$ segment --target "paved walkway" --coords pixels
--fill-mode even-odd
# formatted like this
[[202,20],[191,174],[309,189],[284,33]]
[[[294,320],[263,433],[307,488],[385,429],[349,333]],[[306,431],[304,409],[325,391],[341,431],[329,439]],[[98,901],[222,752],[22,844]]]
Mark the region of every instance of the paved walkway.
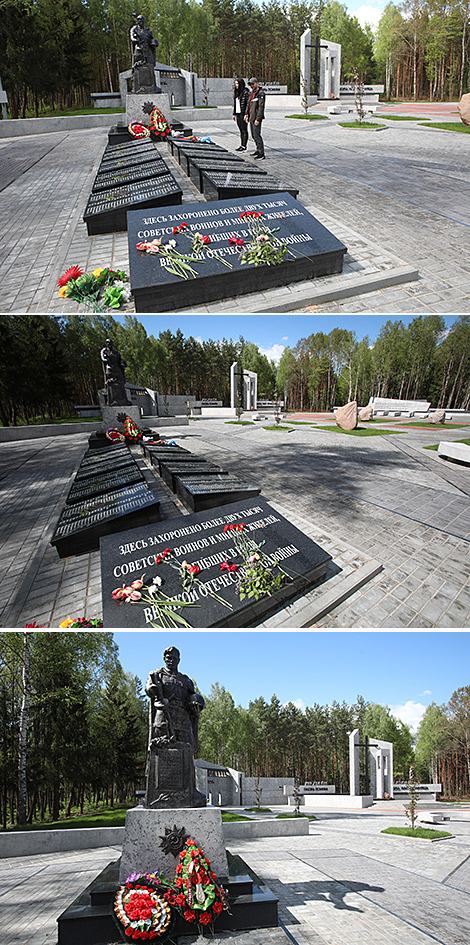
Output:
[[[384,435],[358,438],[311,426],[295,426],[289,431],[262,429],[262,423],[239,428],[216,420],[193,420],[188,427],[165,428],[165,436],[248,480],[256,480],[268,502],[333,556],[326,583],[260,625],[265,629],[298,628],[309,626],[329,628],[457,628],[470,626],[470,470],[445,463],[436,453],[422,448],[442,439],[442,430],[400,427],[408,432],[391,436],[384,421]],[[99,551],[60,560],[49,542],[75,472],[87,445],[87,434],[72,435],[0,444],[0,548],[3,568],[0,596],[0,626],[16,628],[33,622],[53,628],[68,616],[101,617],[101,584]],[[135,454],[147,481],[160,500],[163,517],[170,518],[187,513],[135,447]],[[341,602],[343,582],[360,578],[365,569],[367,581]],[[456,440],[465,437],[468,427],[446,428],[446,439]]]
[[[261,293],[193,310],[229,312],[296,311],[429,312],[468,312],[470,299],[470,262],[468,250],[470,175],[468,164],[469,136],[419,126],[419,117],[432,113],[432,108],[408,106],[417,122],[386,121],[392,110],[386,105],[376,117],[387,125],[383,132],[346,131],[338,124],[346,115],[311,122],[291,119],[271,101],[263,128],[267,158],[264,168],[300,188],[299,199],[349,247],[344,274],[277,292]],[[72,302],[57,299],[56,281],[62,270],[75,263],[89,269],[101,264],[128,269],[127,234],[113,234],[89,238],[82,220],[83,211],[107,138],[105,130],[80,131],[0,140],[0,214],[1,218],[0,283],[3,311],[71,311]],[[232,121],[200,122],[197,129],[233,151],[239,143],[236,128]],[[184,178],[184,201],[202,200],[194,185]],[[183,177],[172,157],[167,158],[173,172]],[[435,105],[436,118],[442,118],[442,107]]]
[[[451,884],[447,878],[450,873],[456,877],[468,868],[470,845],[470,820],[454,809],[451,813],[450,831],[455,838],[431,844],[382,835],[381,830],[388,826],[404,825],[403,805],[393,802],[383,811],[378,805],[364,811],[314,811],[317,819],[311,822],[309,836],[276,838],[227,843],[230,851],[241,856],[249,868],[263,880],[279,898],[280,929],[216,935],[213,945],[306,945],[465,945],[470,941],[470,902],[468,886]],[[82,892],[107,863],[117,858],[121,850],[109,847],[95,850],[35,856],[0,861],[0,905],[2,909],[2,931],[4,945],[54,945],[57,941],[56,919],[68,904]]]

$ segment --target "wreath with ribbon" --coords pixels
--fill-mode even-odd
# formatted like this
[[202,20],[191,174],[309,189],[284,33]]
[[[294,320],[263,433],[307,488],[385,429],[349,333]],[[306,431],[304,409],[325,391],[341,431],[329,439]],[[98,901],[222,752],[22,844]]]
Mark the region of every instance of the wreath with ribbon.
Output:
[[108,428],[105,433],[106,438],[113,442],[121,442],[125,441],[125,435],[118,430],[114,428]]
[[229,911],[228,892],[218,884],[216,875],[211,869],[210,862],[192,839],[187,839],[179,857],[174,883],[170,883],[160,874],[152,873],[132,874],[118,890],[114,905],[114,916],[124,940],[157,938],[163,941],[171,934],[178,913],[189,923],[196,923],[202,927],[209,925],[224,911]]
[[150,136],[150,131],[148,127],[142,123],[138,121],[132,121],[128,126],[128,130],[131,135],[136,138],[145,138]]
[[172,933],[175,922],[176,916],[170,905],[153,885],[143,885],[138,882],[131,882],[127,881],[125,885],[119,887],[114,902],[114,918],[124,941],[157,939],[163,942]]
[[141,430],[137,426],[137,425],[130,417],[126,416],[124,423],[124,434],[125,438],[132,441],[136,441],[142,439],[143,434]]
[[171,134],[171,128],[164,114],[156,106],[151,113],[151,119],[149,127],[151,132],[155,134],[157,138],[164,139]]

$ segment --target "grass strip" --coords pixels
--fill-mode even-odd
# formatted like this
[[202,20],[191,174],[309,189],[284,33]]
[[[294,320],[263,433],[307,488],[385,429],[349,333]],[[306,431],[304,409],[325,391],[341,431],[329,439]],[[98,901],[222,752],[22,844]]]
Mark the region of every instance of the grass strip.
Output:
[[430,828],[417,827],[413,828],[409,827],[390,827],[381,831],[381,833],[386,834],[409,837],[416,839],[425,839],[430,840],[448,837],[452,837],[451,833],[445,831],[437,830]]
[[387,127],[386,125],[369,122],[361,121],[356,120],[351,122],[339,122],[338,125],[343,128],[349,129],[366,130],[376,130],[383,129]]
[[451,131],[460,133],[469,134],[470,132],[470,127],[465,125],[461,122],[454,121],[456,122],[429,122],[429,124],[423,125],[421,126],[429,128],[436,128],[442,130]]
[[284,116],[287,118],[312,121],[313,120],[329,120],[329,117],[325,115],[314,114],[310,115],[306,114],[295,114],[291,115]]
[[336,425],[328,425],[326,426],[318,426],[314,427],[314,430],[319,432],[324,431],[357,436],[380,436],[385,434],[389,435],[396,434],[402,434],[407,431],[390,430],[384,429],[378,430],[374,430],[363,427],[357,427],[353,430],[344,430]]

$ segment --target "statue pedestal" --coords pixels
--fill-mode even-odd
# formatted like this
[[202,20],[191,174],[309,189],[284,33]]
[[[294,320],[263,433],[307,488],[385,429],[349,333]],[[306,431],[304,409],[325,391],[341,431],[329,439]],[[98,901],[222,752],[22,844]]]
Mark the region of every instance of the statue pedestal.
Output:
[[193,755],[192,747],[186,743],[176,741],[169,744],[163,744],[150,753],[147,776],[147,788],[146,807],[152,809],[174,809],[194,807],[206,807],[206,797],[195,790],[195,781]]
[[148,126],[150,123],[151,117],[150,113],[142,111],[142,107],[151,104],[153,108],[157,107],[165,116],[169,123],[171,119],[171,111],[169,94],[160,92],[152,92],[150,93],[128,93],[126,97],[126,124],[128,125],[133,121],[137,121]]
[[117,428],[120,432],[124,432],[124,423],[117,420],[118,414],[124,414],[129,417],[141,428],[141,420],[140,407],[133,405],[119,405],[117,406],[101,406],[101,413],[103,421],[102,429],[104,433],[109,428]]
[[166,878],[173,881],[178,860],[172,853],[164,853],[161,847],[162,838],[166,837],[166,831],[180,830],[184,828],[185,833],[194,840],[209,860],[212,868],[221,882],[228,876],[228,869],[222,824],[221,811],[216,808],[147,809],[139,807],[127,811],[120,870],[120,883],[124,882],[129,875],[136,872],[157,872],[161,870]]

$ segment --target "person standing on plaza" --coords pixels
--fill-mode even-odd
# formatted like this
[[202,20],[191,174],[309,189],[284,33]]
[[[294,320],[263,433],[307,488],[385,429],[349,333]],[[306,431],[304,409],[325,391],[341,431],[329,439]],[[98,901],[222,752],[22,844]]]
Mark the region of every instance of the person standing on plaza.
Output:
[[237,122],[241,138],[241,143],[239,147],[234,150],[238,151],[247,151],[248,133],[247,124],[245,120],[250,93],[245,83],[244,79],[235,79],[234,88],[233,120]]
[[245,116],[245,121],[250,123],[250,129],[253,140],[256,146],[256,151],[251,155],[258,159],[265,159],[263,138],[261,136],[261,125],[264,118],[265,100],[265,92],[260,88],[258,80],[255,76],[249,79],[249,85],[251,89],[251,93],[248,104],[248,112]]

